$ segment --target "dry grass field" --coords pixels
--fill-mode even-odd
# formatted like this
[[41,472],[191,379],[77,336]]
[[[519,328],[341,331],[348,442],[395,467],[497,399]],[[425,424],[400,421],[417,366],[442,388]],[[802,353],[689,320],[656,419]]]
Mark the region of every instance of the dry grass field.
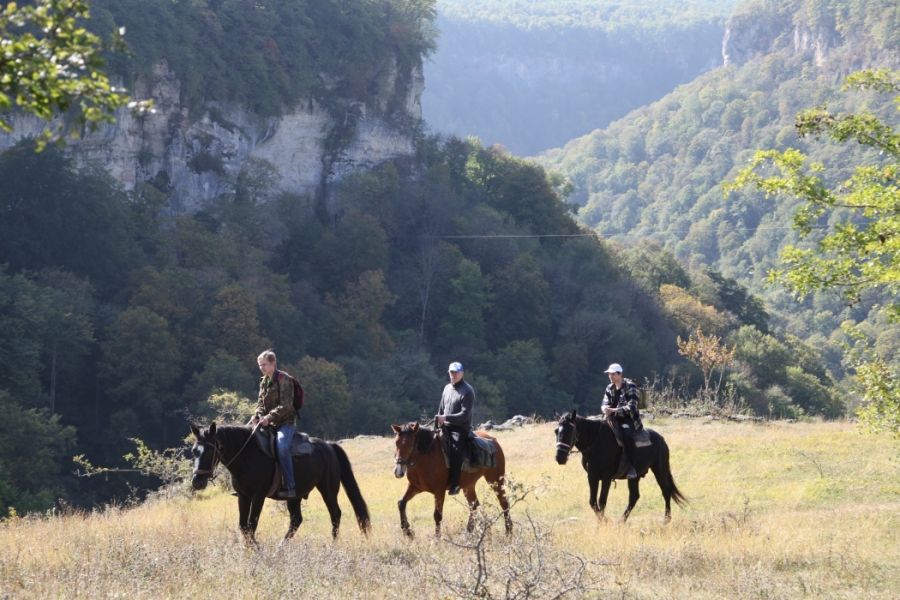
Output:
[[[674,507],[672,523],[662,524],[663,502],[652,475],[642,481],[642,497],[627,525],[616,522],[627,501],[627,486],[620,484],[610,492],[607,522],[599,523],[587,506],[587,481],[577,457],[563,468],[554,462],[553,424],[542,424],[497,434],[508,456],[509,475],[525,496],[513,509],[516,532],[507,539],[499,522],[482,538],[465,534],[466,507],[454,500],[446,503],[443,538],[433,537],[431,496],[421,495],[410,501],[409,514],[416,537],[410,541],[400,535],[396,503],[406,484],[392,476],[392,441],[388,438],[344,441],[373,518],[372,534],[367,540],[359,533],[345,494],[341,493],[344,520],[339,540],[332,542],[326,509],[317,494],[304,503],[304,522],[295,540],[281,548],[278,543],[287,525],[287,513],[270,501],[261,517],[259,550],[246,548],[237,533],[237,501],[218,486],[190,498],[155,499],[135,507],[76,514],[6,519],[0,525],[0,598],[452,598],[474,593],[496,598],[550,598],[565,592],[573,598],[899,598],[900,586],[900,441],[863,435],[849,423],[793,423],[739,424],[714,421],[667,419],[648,423],[668,439],[675,481],[692,503],[685,509]],[[494,517],[496,506],[485,502],[484,521]],[[484,487],[478,493],[484,501],[492,496]]]

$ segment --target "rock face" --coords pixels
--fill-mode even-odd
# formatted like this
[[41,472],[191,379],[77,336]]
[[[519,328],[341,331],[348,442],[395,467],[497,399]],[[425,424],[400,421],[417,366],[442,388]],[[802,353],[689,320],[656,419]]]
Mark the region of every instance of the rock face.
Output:
[[[66,147],[76,164],[100,163],[127,191],[148,180],[168,196],[171,210],[191,212],[201,209],[208,200],[234,190],[238,177],[249,169],[269,168],[274,175],[274,190],[306,195],[325,192],[329,184],[355,171],[370,168],[386,160],[413,153],[412,125],[421,119],[420,99],[424,84],[420,66],[400,78],[395,64],[381,83],[379,95],[363,102],[347,102],[340,118],[313,100],[305,100],[278,118],[262,118],[239,106],[211,103],[192,114],[181,101],[180,82],[165,62],[160,62],[146,78],[138,80],[130,94],[137,98],[153,98],[156,112],[141,117],[122,109],[115,124],[105,125]],[[0,152],[13,145],[20,139],[38,134],[46,124],[35,118],[22,116],[13,120],[14,134],[0,136]]]
[[783,48],[789,48],[795,53],[811,56],[818,67],[824,66],[830,49],[841,43],[840,36],[834,29],[820,25],[812,26],[801,23],[794,23],[790,14],[762,13],[735,15],[729,21],[722,41],[722,56],[724,64],[738,66],[745,63],[753,57]]

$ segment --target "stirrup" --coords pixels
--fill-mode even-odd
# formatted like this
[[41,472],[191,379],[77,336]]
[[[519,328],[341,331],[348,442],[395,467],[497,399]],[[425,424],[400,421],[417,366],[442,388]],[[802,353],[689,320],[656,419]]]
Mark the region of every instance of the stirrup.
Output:
[[286,499],[284,500],[294,499],[298,498],[295,488],[291,488],[287,489],[282,489],[277,492],[276,497],[279,499]]

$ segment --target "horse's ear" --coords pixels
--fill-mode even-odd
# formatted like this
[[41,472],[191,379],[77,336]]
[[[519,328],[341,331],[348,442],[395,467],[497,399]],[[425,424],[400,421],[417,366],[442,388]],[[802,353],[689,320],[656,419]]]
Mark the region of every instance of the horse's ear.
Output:
[[209,434],[211,435],[215,435],[216,431],[216,423],[214,422],[213,421],[210,425],[209,430]]
[[412,430],[414,433],[418,431],[419,429],[419,422],[418,424],[417,422],[413,424],[412,429]]
[[392,423],[391,428],[395,434],[399,434],[401,432],[402,428],[400,425],[393,424]]
[[573,418],[577,417],[577,409],[575,408],[573,408],[572,413],[572,418],[575,419]]
[[191,431],[195,437],[199,439],[200,435],[200,431],[199,427],[196,423],[192,422],[190,422],[190,427]]

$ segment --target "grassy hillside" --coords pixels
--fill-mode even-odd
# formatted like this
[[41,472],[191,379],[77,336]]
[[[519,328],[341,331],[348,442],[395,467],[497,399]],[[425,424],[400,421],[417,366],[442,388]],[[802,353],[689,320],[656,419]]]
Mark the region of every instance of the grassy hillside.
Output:
[[[553,461],[553,425],[543,424],[498,434],[508,456],[509,474],[516,483],[535,490],[512,510],[517,530],[509,541],[497,526],[487,542],[488,583],[497,597],[504,597],[504,572],[520,569],[519,583],[538,574],[546,586],[534,593],[541,598],[564,586],[551,571],[558,566],[564,581],[579,563],[568,552],[588,560],[583,580],[593,587],[572,597],[684,598],[763,597],[893,598],[900,587],[900,544],[895,533],[900,524],[900,441],[862,436],[848,423],[735,424],[719,422],[664,420],[651,423],[670,443],[675,481],[692,502],[687,509],[674,508],[672,524],[662,525],[662,501],[653,479],[642,480],[642,498],[627,525],[597,522],[587,506],[587,481],[577,460],[562,468]],[[330,541],[327,513],[318,495],[304,504],[305,520],[295,541],[280,551],[276,545],[287,525],[287,512],[270,502],[261,517],[259,552],[245,549],[238,539],[236,500],[217,488],[189,499],[157,500],[129,509],[111,509],[95,513],[7,519],[0,524],[0,595],[7,597],[316,597],[383,598],[455,596],[441,578],[465,584],[473,575],[472,555],[451,543],[464,541],[465,508],[452,500],[445,505],[444,539],[432,537],[431,496],[413,498],[408,511],[417,538],[410,542],[401,537],[395,505],[406,484],[392,477],[392,441],[386,437],[344,442],[373,515],[373,533],[367,541],[359,534],[343,494],[344,521],[339,541]],[[626,487],[620,484],[610,494],[609,513],[615,516],[625,507]],[[523,562],[522,552],[535,549],[535,530],[547,534],[540,553],[531,553],[532,563]]]

